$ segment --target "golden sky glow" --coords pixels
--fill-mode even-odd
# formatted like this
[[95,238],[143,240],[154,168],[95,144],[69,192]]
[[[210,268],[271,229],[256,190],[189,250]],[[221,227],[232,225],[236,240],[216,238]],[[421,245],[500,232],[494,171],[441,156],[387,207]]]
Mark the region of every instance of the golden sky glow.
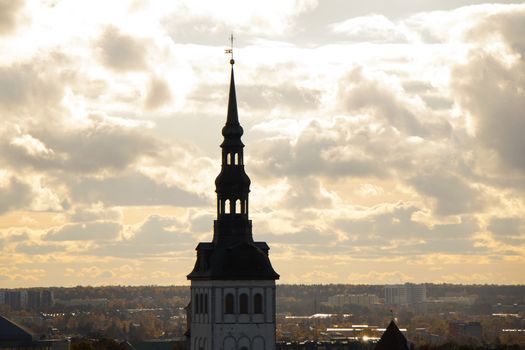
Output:
[[236,85],[248,173],[252,180],[250,204],[255,239],[269,242],[271,260],[283,283],[397,283],[402,282],[525,283],[525,5],[509,1],[493,4],[463,0],[394,1],[387,5],[382,1],[304,0],[251,2],[243,1],[120,1],[0,0],[0,287],[129,284],[183,284],[194,263],[196,243],[211,240],[215,205],[214,180],[220,169],[220,130],[225,121],[229,78],[228,58],[224,53],[231,30],[235,33]]

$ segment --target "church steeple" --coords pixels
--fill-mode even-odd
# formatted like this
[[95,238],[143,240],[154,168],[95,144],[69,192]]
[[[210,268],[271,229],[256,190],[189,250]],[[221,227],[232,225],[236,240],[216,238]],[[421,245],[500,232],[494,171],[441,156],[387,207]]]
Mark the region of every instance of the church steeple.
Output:
[[244,169],[244,158],[243,151],[244,145],[241,140],[243,133],[243,129],[239,122],[237,106],[233,65],[234,65],[233,57],[230,61],[231,66],[231,75],[229,92],[228,107],[226,122],[222,130],[222,134],[224,139],[221,145],[222,153],[222,160],[221,171],[215,180],[217,197],[217,219],[214,226],[214,242],[226,241],[230,242],[235,241],[253,241],[251,230],[251,220],[248,219],[248,195],[250,191],[250,180]]
[[272,267],[269,257],[269,246],[264,242],[254,241],[252,234],[252,222],[249,218],[248,201],[251,182],[244,168],[243,144],[241,140],[243,129],[239,122],[236,97],[232,54],[231,63],[231,75],[226,122],[222,129],[223,141],[221,145],[221,170],[215,181],[217,198],[217,216],[213,226],[213,240],[209,242],[200,242],[197,247],[197,257],[193,270],[186,277],[191,281],[190,326],[189,330],[191,350],[240,349],[254,349],[275,350],[275,318],[276,304],[275,281],[279,276]]
[[192,280],[205,278],[220,279],[228,277],[232,279],[275,280],[279,278],[278,274],[274,271],[268,257],[269,246],[263,242],[255,242],[252,233],[252,222],[249,218],[249,197],[251,181],[245,171],[244,162],[244,145],[241,140],[243,129],[239,122],[233,66],[234,62],[233,57],[230,61],[231,67],[231,75],[226,122],[222,129],[223,141],[221,145],[221,170],[215,180],[217,199],[216,219],[213,226],[213,240],[209,243],[200,243],[198,247],[197,261],[194,269],[187,277]]

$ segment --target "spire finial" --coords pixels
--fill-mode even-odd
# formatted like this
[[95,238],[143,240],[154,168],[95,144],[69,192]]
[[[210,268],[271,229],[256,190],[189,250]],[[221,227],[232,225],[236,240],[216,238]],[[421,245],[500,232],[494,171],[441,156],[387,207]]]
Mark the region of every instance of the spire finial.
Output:
[[233,65],[235,62],[233,56],[233,44],[234,38],[233,33],[231,33],[230,38],[230,49],[226,49],[225,52],[225,53],[229,53],[231,56],[230,63],[233,67]]

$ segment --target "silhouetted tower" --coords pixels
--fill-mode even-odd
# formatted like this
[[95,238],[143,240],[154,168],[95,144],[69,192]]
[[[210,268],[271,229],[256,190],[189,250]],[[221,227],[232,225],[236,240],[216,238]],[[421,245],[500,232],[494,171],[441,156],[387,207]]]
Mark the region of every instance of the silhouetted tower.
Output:
[[215,181],[217,197],[217,218],[214,222],[213,242],[200,242],[197,247],[197,259],[194,269],[187,277],[191,282],[191,320],[190,329],[192,350],[210,350],[214,349],[235,350],[252,350],[275,349],[275,281],[279,276],[272,267],[268,256],[269,246],[264,242],[254,242],[252,235],[252,223],[249,219],[249,204],[250,180],[244,169],[243,145],[241,138],[243,131],[238,118],[233,66],[234,61],[232,56],[227,119],[222,131],[225,140],[221,143],[222,159],[221,171]]

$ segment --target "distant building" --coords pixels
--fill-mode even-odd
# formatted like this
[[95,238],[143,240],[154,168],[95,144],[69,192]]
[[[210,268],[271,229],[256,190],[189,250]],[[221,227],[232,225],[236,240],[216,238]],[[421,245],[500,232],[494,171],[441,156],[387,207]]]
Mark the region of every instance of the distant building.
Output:
[[478,296],[476,295],[464,295],[460,296],[449,296],[439,297],[434,301],[436,302],[440,302],[453,304],[464,305],[474,305],[478,298]]
[[385,305],[396,305],[405,306],[414,305],[426,302],[426,286],[422,284],[405,283],[404,285],[395,285],[385,286],[384,290],[385,294]]
[[56,302],[58,304],[63,305],[67,307],[83,306],[98,307],[106,307],[108,302],[108,298],[97,298],[87,299],[73,298],[75,299],[65,300],[57,299]]
[[37,309],[50,307],[54,305],[53,291],[47,290],[30,289],[28,290],[8,290],[0,291],[0,304],[8,305],[11,309],[16,310],[28,308],[31,309]]
[[360,294],[354,295],[355,294],[345,295],[335,295],[328,298],[327,305],[334,307],[341,307],[345,305],[354,305],[367,306],[379,303],[379,298],[375,295],[364,294]]

